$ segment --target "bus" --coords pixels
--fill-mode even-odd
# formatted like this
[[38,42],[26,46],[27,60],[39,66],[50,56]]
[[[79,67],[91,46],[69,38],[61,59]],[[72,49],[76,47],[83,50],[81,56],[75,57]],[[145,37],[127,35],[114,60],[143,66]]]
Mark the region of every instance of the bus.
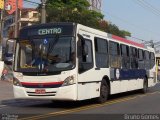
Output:
[[140,89],[145,93],[149,87],[153,86],[157,83],[156,76],[155,52],[153,48],[145,47],[144,45],[113,35],[76,23],[49,23],[45,24],[42,24],[25,27],[21,29],[18,37],[16,40],[13,69],[13,86],[15,99],[38,99],[61,100],[78,101],[95,98],[99,103],[103,103],[107,100],[109,95]]

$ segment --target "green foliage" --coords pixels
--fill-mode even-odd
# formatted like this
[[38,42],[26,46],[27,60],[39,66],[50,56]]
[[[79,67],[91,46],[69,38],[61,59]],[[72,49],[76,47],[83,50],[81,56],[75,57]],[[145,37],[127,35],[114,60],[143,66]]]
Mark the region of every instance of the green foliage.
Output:
[[90,5],[88,1],[86,0],[48,0],[46,4],[47,18],[47,22],[73,22],[78,23],[94,28],[99,29],[106,32],[122,37],[128,36],[132,36],[131,35],[128,31],[120,30],[119,29],[116,25],[112,24],[108,24],[108,22],[104,20],[103,19],[104,15],[98,12],[91,10],[88,9]]
[[131,33],[127,31],[123,30],[121,30],[114,24],[109,24],[106,30],[108,33],[112,34],[125,38],[127,36],[131,36]]
[[78,23],[95,28],[99,28],[99,22],[102,18],[103,20],[103,15],[101,13],[94,11],[88,9],[90,5],[89,5],[88,1],[84,0],[48,0],[46,4],[47,4],[47,9],[46,7],[47,13],[47,22],[74,22]]

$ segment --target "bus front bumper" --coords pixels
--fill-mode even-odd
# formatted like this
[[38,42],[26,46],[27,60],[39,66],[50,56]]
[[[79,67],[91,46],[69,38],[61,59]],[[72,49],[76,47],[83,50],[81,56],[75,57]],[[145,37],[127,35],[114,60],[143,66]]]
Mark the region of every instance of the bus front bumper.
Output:
[[[76,84],[72,84],[74,85],[65,86],[57,88],[26,88],[18,86],[14,86],[13,84],[14,97],[17,99],[37,99],[52,100],[65,100],[76,101],[77,99],[77,89]],[[40,91],[40,92],[38,93],[35,91]],[[42,91],[46,91],[43,93],[42,93],[41,92]]]

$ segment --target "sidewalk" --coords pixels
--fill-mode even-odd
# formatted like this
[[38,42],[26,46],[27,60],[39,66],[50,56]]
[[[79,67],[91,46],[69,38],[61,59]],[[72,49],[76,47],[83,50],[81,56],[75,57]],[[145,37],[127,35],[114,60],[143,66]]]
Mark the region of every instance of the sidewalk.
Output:
[[13,87],[11,82],[5,81],[0,80],[0,104],[6,101],[11,101],[9,100],[14,99],[13,92]]
[[13,76],[11,68],[11,66],[5,65],[4,68],[7,69],[8,72],[7,75],[6,74],[4,78],[6,78],[2,80],[1,78],[0,81],[0,104],[1,104],[5,103],[3,104],[8,103],[15,101],[13,93],[13,83],[12,85]]

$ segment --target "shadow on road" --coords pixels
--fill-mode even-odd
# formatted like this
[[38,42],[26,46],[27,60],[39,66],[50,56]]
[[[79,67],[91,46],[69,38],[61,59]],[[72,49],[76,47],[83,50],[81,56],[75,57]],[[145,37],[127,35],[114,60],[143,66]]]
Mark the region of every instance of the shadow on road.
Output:
[[[59,101],[43,100],[10,100],[2,102],[2,104],[9,106],[24,107],[35,107],[40,108],[38,107],[43,108],[41,107],[46,108],[60,108],[65,109],[76,108],[88,105],[98,104],[97,103],[94,98],[89,100],[77,101]],[[129,92],[117,94],[116,95],[112,95],[110,96],[108,101],[110,101],[122,98],[129,97],[137,95],[142,94],[139,90],[135,91]]]
[[[67,109],[76,108],[80,107],[85,106],[96,104],[98,103],[94,100],[96,99],[89,99],[91,100],[75,101],[59,101],[43,100],[12,100],[14,101],[10,100],[11,101],[13,102],[3,102],[1,103],[8,106],[21,107],[28,107],[26,108],[30,107],[33,108],[31,107],[38,108],[54,108]],[[118,94],[112,95],[110,96],[108,101],[112,101],[118,99],[122,99],[128,97],[130,97],[138,95],[143,95],[140,90],[135,90],[137,91],[132,91]],[[155,91],[160,91],[160,84],[157,84],[154,88],[150,88],[148,89],[148,93],[151,93]]]

